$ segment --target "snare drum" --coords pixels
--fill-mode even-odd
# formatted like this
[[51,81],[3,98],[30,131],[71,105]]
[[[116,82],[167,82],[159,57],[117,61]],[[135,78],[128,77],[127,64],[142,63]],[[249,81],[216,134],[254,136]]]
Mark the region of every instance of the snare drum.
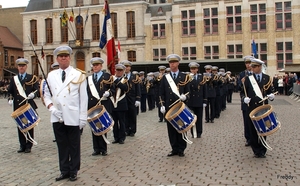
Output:
[[40,119],[39,117],[32,107],[28,103],[15,110],[11,115],[11,116],[15,121],[17,125],[21,132],[26,132],[31,129],[33,128],[39,123]]
[[165,118],[168,120],[177,131],[179,133],[183,133],[188,131],[195,123],[197,119],[197,116],[192,113],[185,105],[183,102],[179,102],[173,106],[166,114]]
[[281,124],[277,119],[275,113],[273,112],[273,108],[272,106],[267,104],[268,105],[263,105],[256,108],[249,114],[250,117],[254,126],[256,129],[259,136],[267,136],[272,134],[278,130],[280,128]]
[[47,85],[45,79],[42,79],[40,83],[40,89],[39,89],[41,101],[42,101],[43,105],[45,105],[44,98],[44,93],[46,85]]
[[114,124],[114,122],[112,118],[108,112],[106,110],[104,106],[100,105],[98,105],[88,110],[88,118],[87,120],[91,128],[93,133],[98,136],[102,135],[110,131],[112,128]]

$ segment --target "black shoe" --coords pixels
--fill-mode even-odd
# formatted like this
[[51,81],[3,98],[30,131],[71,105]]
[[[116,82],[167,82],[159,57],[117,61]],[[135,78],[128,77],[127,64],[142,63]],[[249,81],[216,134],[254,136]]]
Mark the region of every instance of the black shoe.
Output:
[[18,153],[26,152],[25,151],[25,149],[20,148],[17,152]]
[[117,140],[113,141],[112,144],[115,144],[120,142]]
[[136,135],[133,133],[131,133],[130,136],[133,137]]
[[171,151],[167,156],[170,156],[168,157],[178,155],[178,152]]
[[160,118],[159,122],[163,122],[162,118],[161,120]]
[[179,157],[184,157],[185,156],[183,152],[180,152],[178,153]]
[[119,143],[120,144],[124,144],[124,140],[120,140]]
[[131,134],[126,132],[126,136],[131,136],[129,135]]
[[58,181],[69,178],[71,176],[68,174],[59,174],[61,175],[54,180]]
[[103,151],[105,152],[101,152],[102,157],[103,156],[107,156],[107,154],[108,156],[107,151]]
[[214,123],[214,120],[211,120],[211,123]]
[[53,142],[56,142],[56,139],[54,139]]
[[100,152],[96,151],[95,150],[92,154],[92,156],[95,156],[100,155]]
[[25,153],[30,153],[31,151],[31,149],[25,149]]
[[206,119],[205,123],[209,123],[208,119],[207,121]]
[[71,181],[76,181],[77,180],[77,176],[78,175],[74,174],[70,176],[69,179]]

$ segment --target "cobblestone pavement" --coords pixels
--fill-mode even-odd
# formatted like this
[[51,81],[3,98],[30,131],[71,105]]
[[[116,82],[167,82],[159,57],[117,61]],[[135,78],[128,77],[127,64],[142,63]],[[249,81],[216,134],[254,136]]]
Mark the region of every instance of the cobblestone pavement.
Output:
[[[91,156],[93,151],[91,133],[89,126],[85,127],[82,137],[81,160],[81,169],[78,174],[78,181],[72,182],[65,179],[56,183],[55,179],[59,174],[57,150],[56,143],[52,142],[54,135],[49,120],[49,113],[38,98],[36,101],[39,107],[38,112],[42,121],[35,128],[35,138],[38,144],[32,148],[32,152],[27,154],[15,152],[19,149],[16,125],[11,117],[12,109],[7,103],[6,99],[1,98],[0,119],[1,132],[0,137],[1,141],[0,148],[0,185],[28,185],[32,186],[39,185],[43,186],[54,185],[82,185],[135,186],[143,185],[148,186],[215,186],[220,185],[256,186],[260,185],[267,186],[300,185],[300,162],[299,111],[300,105],[287,96],[277,96],[272,104],[282,125],[281,130],[268,137],[267,141],[273,150],[267,152],[267,158],[263,159],[254,158],[251,148],[244,146],[243,127],[238,93],[234,93],[233,102],[227,105],[227,109],[221,113],[221,117],[213,123],[203,123],[203,134],[201,138],[192,139],[189,132],[189,137],[194,143],[188,146],[185,152],[185,157],[170,157],[166,156],[171,149],[167,137],[166,123],[158,123],[157,110],[150,111],[138,114],[138,131],[134,137],[127,137],[124,145],[116,144],[108,144],[108,156]],[[108,132],[108,140],[113,141],[112,132]]]

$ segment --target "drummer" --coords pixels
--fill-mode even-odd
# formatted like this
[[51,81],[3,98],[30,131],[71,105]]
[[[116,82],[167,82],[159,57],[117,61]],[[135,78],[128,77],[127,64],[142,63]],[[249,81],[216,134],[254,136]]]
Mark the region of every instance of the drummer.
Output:
[[[250,131],[250,139],[251,143],[250,144],[252,149],[254,153],[254,158],[264,158],[267,150],[262,144],[259,140],[256,129],[255,128],[249,115],[251,111],[260,106],[264,104],[268,104],[268,100],[273,101],[275,97],[273,93],[272,79],[269,75],[262,73],[262,65],[264,62],[259,59],[251,58],[251,65],[253,72],[253,74],[245,77],[244,86],[241,90],[240,95],[243,102],[248,105],[246,117],[246,122],[249,127]],[[260,101],[265,97],[269,98],[260,103]]]
[[[39,89],[38,82],[38,78],[34,75],[33,75],[26,73],[27,68],[28,60],[23,58],[20,58],[16,60],[16,62],[18,70],[18,75],[14,76],[11,80],[9,85],[8,92],[10,95],[8,103],[12,106],[13,104],[13,109],[14,111],[24,105],[28,102],[32,108],[32,109],[36,110],[38,108],[36,104],[33,99],[37,96],[37,93]],[[20,153],[24,152],[26,153],[30,153],[33,144],[27,140],[26,139],[23,133],[19,130],[18,129],[18,134],[19,138],[20,148],[17,152]],[[34,130],[33,128],[28,131],[31,138],[33,139],[34,135]],[[28,100],[26,101],[23,100]]]
[[[170,54],[167,58],[170,68],[170,75],[164,75],[161,80],[159,93],[161,106],[160,110],[163,114],[169,111],[170,107],[173,103],[179,99],[182,101],[186,101],[189,95],[185,95],[190,92],[188,75],[184,74],[184,73],[179,71],[178,67],[181,60],[180,56],[176,54]],[[181,157],[185,156],[184,151],[187,145],[186,142],[173,126],[170,122],[167,122],[167,127],[169,140],[172,150],[167,156],[171,156],[178,155]],[[170,80],[172,82],[169,84]]]
[[[107,98],[112,95],[111,90],[110,92],[111,85],[113,82],[113,78],[109,73],[105,72],[102,71],[102,65],[105,61],[101,58],[99,57],[95,57],[90,60],[90,62],[93,70],[93,74],[87,77],[87,83],[88,105],[88,109],[90,109],[98,104],[98,103],[101,98],[101,102],[99,104],[103,105],[108,113],[112,115],[112,105],[111,100]],[[93,145],[94,153],[93,151],[92,156],[100,155],[105,156],[107,155],[107,144],[103,138],[103,136],[97,136],[93,133],[92,132]]]

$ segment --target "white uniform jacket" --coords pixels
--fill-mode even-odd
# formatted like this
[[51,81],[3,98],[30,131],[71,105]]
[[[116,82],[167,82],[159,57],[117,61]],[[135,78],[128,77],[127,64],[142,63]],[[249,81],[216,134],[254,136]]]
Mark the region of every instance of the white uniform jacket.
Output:
[[[54,70],[49,73],[47,79],[50,88],[53,96],[51,97],[48,87],[46,85],[45,90],[44,99],[46,107],[52,103],[58,110],[62,111],[63,115],[63,120],[65,125],[74,126],[79,126],[81,120],[87,120],[87,105],[88,101],[87,90],[86,91],[87,84],[85,75],[81,72],[75,69],[71,65],[65,70],[66,74],[66,78],[63,84],[61,78],[62,70],[60,69]],[[58,122],[59,118],[51,114],[51,122]]]

